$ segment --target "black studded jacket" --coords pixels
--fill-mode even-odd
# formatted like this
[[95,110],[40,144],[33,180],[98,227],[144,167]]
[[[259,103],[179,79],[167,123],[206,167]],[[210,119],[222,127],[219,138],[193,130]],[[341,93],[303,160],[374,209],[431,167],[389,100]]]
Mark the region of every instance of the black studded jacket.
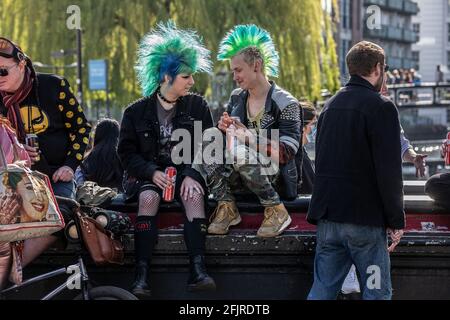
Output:
[[[297,186],[301,179],[301,172],[297,172],[296,159],[301,163],[302,159],[303,151],[301,144],[301,140],[303,129],[303,115],[302,108],[297,99],[271,81],[271,88],[268,93],[265,105],[264,113],[261,120],[261,129],[267,129],[267,139],[273,139],[272,134],[272,130],[278,130],[279,146],[280,172],[282,181],[279,185],[279,192],[281,197],[286,200],[291,200],[297,197]],[[247,90],[237,89],[232,92],[227,109],[228,113],[232,116],[238,116],[243,124],[248,128],[251,126],[247,115],[247,100],[249,94]]]

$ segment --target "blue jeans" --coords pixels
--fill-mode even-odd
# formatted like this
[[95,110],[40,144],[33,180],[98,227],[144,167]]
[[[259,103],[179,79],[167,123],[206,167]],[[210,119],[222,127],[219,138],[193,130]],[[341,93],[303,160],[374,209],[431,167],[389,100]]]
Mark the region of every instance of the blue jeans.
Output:
[[55,195],[68,198],[75,199],[75,197],[76,189],[74,180],[67,182],[61,182],[61,181],[54,183],[52,182],[51,184]]
[[390,260],[387,248],[387,235],[386,228],[339,223],[320,219],[317,230],[317,244],[314,265],[314,282],[308,296],[308,300],[329,300],[336,299],[339,292],[352,264],[355,264],[361,288],[363,300],[391,300],[392,292],[390,272]]
[[[61,181],[54,183],[52,182],[51,184],[55,195],[68,198],[75,199],[76,195],[76,186],[74,180],[67,182],[61,182]],[[62,214],[66,223],[72,219],[72,214],[71,210],[67,205],[63,204],[59,204],[59,207]]]

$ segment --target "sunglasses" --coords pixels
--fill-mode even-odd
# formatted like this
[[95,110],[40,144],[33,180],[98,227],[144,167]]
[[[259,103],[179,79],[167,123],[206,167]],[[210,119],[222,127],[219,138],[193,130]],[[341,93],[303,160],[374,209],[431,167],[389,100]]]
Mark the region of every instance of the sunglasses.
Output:
[[389,70],[389,66],[386,64],[381,64],[379,61],[380,65],[381,66],[385,66],[381,68],[385,69],[384,70],[384,72],[388,72]]
[[17,64],[7,67],[3,68],[0,68],[0,77],[5,77],[9,75],[9,70],[19,65]]
[[390,65],[384,64],[380,63],[382,62],[377,62],[374,68],[378,68],[377,67],[379,63],[381,67],[382,65],[382,69],[384,69],[384,72],[388,72],[390,67],[388,66]]
[[19,61],[25,60],[25,56],[21,49],[17,47],[14,43],[7,39],[2,37],[0,37],[0,56],[7,58],[13,58]]

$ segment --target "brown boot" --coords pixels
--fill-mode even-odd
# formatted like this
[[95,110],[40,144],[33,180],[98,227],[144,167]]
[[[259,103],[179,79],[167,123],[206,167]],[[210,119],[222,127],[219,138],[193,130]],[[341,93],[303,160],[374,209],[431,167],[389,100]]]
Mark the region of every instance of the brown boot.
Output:
[[274,237],[282,233],[290,224],[292,220],[287,211],[283,203],[275,206],[270,207],[266,207],[264,213],[264,220],[261,225],[257,233],[258,237]]
[[223,235],[228,233],[229,227],[239,224],[242,221],[237,208],[235,202],[223,201],[219,201],[217,205],[216,209],[212,215],[210,220],[211,222],[208,228],[208,233],[212,234]]

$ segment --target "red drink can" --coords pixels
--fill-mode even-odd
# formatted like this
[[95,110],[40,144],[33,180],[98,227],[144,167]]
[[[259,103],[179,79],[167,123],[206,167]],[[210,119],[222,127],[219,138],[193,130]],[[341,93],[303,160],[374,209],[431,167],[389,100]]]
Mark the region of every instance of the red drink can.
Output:
[[166,202],[171,202],[174,200],[175,192],[175,187],[177,171],[176,168],[172,167],[167,167],[165,171],[166,178],[170,179],[171,180],[171,184],[167,187],[164,189],[163,196],[163,200]]
[[445,164],[446,166],[450,166],[450,132],[447,133],[447,138],[445,152]]

